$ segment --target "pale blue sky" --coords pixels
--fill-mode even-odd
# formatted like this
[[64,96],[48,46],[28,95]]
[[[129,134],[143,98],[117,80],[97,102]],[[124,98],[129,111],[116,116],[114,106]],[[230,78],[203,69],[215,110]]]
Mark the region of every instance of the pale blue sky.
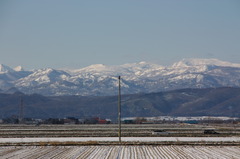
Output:
[[57,68],[79,68],[94,64],[116,65],[142,61],[146,61],[164,65],[169,65],[184,58],[217,58],[217,59],[240,63],[240,0],[118,0],[28,0],[0,0],[0,63],[13,67],[20,65],[27,69],[42,68],[48,67]]

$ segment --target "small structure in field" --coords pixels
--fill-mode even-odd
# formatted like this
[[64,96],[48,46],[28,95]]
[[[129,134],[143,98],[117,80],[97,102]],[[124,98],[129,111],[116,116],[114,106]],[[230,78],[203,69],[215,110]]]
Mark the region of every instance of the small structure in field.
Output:
[[165,131],[166,130],[155,130],[151,133],[154,135],[168,135],[170,133]]
[[208,130],[204,130],[204,134],[220,134],[217,132],[213,129],[206,129]]

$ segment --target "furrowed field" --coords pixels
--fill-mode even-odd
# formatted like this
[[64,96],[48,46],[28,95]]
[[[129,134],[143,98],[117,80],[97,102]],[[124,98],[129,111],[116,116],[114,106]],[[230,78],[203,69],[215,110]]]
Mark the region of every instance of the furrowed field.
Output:
[[200,159],[204,158],[221,159],[231,158],[232,159],[236,158],[240,158],[240,147],[228,146],[115,146],[109,145],[107,146],[42,146],[31,146],[27,147],[23,146],[11,147],[0,147],[0,153],[1,159],[18,159],[22,158],[27,159],[63,159],[115,159],[119,158],[124,159],[146,159],[150,158],[177,159]]
[[[105,158],[113,159],[118,158],[126,159],[157,158],[180,158],[195,158],[240,158],[240,129],[239,125],[225,125],[221,124],[217,125],[197,125],[193,124],[189,125],[175,124],[135,124],[131,125],[125,124],[122,125],[122,141],[120,144],[117,137],[118,133],[118,125],[111,124],[107,125],[42,125],[38,126],[30,125],[0,125],[0,159],[11,158],[13,159],[26,158],[32,159],[37,158],[42,158],[46,159],[53,158],[59,159],[92,158],[100,159]],[[203,134],[204,130],[213,130],[217,132],[216,134]],[[157,130],[162,130],[168,133],[160,134],[154,134],[152,133]]]
[[[77,125],[42,125],[38,126],[32,125],[20,125],[17,124],[13,125],[0,125],[0,137],[6,138],[11,137],[11,138],[20,137],[118,137],[118,124],[103,124],[87,125],[83,124]],[[213,137],[220,136],[222,137],[227,136],[240,136],[240,125],[234,124],[235,125],[223,124],[215,125],[181,124],[122,124],[122,136],[127,137],[155,137],[160,135],[151,134],[154,130],[164,130],[169,134],[161,134],[160,136],[183,137],[197,137],[204,136],[202,137],[211,136],[215,136]],[[213,129],[220,134],[204,134],[203,131],[208,129]]]

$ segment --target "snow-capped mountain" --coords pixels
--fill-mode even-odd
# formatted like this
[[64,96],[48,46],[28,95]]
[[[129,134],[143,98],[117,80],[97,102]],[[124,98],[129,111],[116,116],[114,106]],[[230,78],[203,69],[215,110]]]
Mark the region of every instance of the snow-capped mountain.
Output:
[[101,64],[92,65],[84,68],[71,70],[57,70],[49,68],[45,69],[40,69],[32,71],[25,71],[21,66],[14,69],[4,65],[0,65],[0,90],[7,90],[13,87],[24,93],[30,94],[33,93],[37,93],[45,95],[112,95],[117,94],[118,82],[118,76],[122,76],[122,92],[125,93],[155,92],[185,88],[196,88],[219,87],[229,86],[232,87],[240,87],[240,64],[236,64],[215,59],[183,59],[183,60],[173,64],[172,66],[166,67],[160,65],[144,62],[135,63],[116,66],[109,66]]
[[173,63],[173,67],[181,67],[198,66],[205,66],[207,65],[212,66],[210,65],[214,66],[215,64],[215,66],[232,67],[240,67],[240,64],[237,64],[224,61],[221,61],[217,59],[184,59],[180,61],[174,64]]
[[13,69],[18,72],[23,71],[24,71],[23,67],[22,66],[18,66]]
[[15,71],[11,68],[5,65],[1,64],[0,65],[0,73],[2,74],[3,73],[12,72]]

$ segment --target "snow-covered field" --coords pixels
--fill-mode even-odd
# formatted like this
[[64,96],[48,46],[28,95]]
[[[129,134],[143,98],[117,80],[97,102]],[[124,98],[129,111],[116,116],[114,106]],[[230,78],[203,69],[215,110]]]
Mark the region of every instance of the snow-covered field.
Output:
[[[162,142],[166,141],[181,142],[227,142],[240,142],[240,137],[121,137],[122,141],[137,142]],[[0,143],[22,143],[41,142],[78,142],[97,141],[116,142],[120,139],[117,137],[64,137],[66,138],[63,137],[59,138],[0,138]]]
[[[31,145],[31,143],[52,142],[88,142],[92,141],[101,142],[118,142],[119,137],[66,137],[64,138],[0,138],[0,144],[8,146],[4,146],[0,146],[0,158],[3,159],[50,159],[48,158],[57,159],[106,159],[151,159],[159,158],[178,159],[203,159],[201,158],[215,159],[240,158],[240,146],[212,146],[204,145],[200,146],[192,145],[127,145],[98,145],[76,146],[45,146],[38,144],[42,146],[35,146]],[[227,142],[240,143],[240,137],[122,137],[122,142],[184,142],[188,143],[191,142],[215,142],[222,143]],[[30,146],[14,146],[10,146],[9,147],[10,143],[14,143],[17,145],[23,143],[29,143]]]
[[223,159],[236,159],[240,158],[240,146],[114,146],[108,145],[110,146],[36,146],[17,146],[0,147],[0,158],[3,159],[50,159],[48,158],[55,159],[162,159]]

